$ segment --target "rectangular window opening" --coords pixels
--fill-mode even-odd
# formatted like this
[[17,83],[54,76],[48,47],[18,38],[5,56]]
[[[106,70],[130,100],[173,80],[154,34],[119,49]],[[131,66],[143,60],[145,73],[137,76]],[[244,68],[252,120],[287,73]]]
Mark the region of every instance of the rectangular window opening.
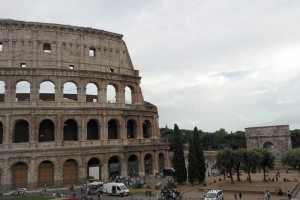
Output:
[[26,63],[20,63],[20,67],[23,68],[25,68],[26,67]]
[[113,73],[114,71],[114,69],[112,68],[110,68],[110,73]]
[[51,53],[51,44],[49,43],[44,43],[43,46],[43,52],[46,53]]
[[73,69],[72,70],[74,69],[74,65],[69,65],[69,69]]
[[95,57],[96,55],[96,49],[94,48],[90,48],[89,51],[89,57]]
[[0,44],[0,51],[3,51],[3,45],[1,41]]

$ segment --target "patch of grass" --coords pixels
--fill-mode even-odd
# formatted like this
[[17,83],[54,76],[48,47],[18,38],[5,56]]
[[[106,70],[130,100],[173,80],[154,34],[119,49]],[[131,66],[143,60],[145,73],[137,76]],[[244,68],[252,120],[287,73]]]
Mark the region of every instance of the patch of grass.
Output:
[[53,197],[37,196],[33,196],[28,195],[24,196],[5,196],[2,198],[0,199],[3,200],[1,199],[6,200],[49,200],[53,199]]

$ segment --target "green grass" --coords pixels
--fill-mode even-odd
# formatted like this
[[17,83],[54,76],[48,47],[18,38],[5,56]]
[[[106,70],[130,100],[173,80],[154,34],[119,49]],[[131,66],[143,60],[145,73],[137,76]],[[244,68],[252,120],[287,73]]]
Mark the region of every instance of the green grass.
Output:
[[49,197],[37,196],[31,196],[27,195],[25,196],[17,196],[13,197],[15,196],[7,197],[9,196],[5,196],[2,198],[0,198],[2,200],[7,200],[5,199],[10,200],[48,200],[53,199],[53,197]]

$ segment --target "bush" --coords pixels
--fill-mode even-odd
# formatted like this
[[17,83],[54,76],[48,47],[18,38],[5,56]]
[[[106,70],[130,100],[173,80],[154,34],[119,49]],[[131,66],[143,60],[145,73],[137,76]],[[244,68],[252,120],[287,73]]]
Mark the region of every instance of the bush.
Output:
[[172,181],[168,181],[166,187],[168,189],[173,189],[177,187],[175,183]]
[[133,190],[134,189],[139,189],[143,188],[143,184],[139,182],[138,182],[132,185]]

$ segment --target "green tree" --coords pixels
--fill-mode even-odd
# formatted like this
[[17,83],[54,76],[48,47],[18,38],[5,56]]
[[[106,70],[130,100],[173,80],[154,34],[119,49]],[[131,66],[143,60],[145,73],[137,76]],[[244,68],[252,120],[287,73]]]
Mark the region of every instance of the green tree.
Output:
[[218,152],[217,157],[216,165],[220,171],[228,172],[231,180],[231,184],[234,184],[232,173],[234,168],[235,159],[234,155],[234,151],[231,149],[227,148],[223,150]]
[[290,131],[291,137],[292,148],[300,148],[300,129],[297,129]]
[[192,135],[189,135],[189,145],[188,162],[188,178],[189,182],[193,185],[195,178],[196,180],[199,176],[199,172],[197,164],[197,160],[196,158],[194,145]]
[[197,127],[195,127],[193,133],[193,144],[195,152],[196,160],[197,160],[197,164],[198,176],[199,184],[205,181],[205,171],[206,173],[205,159],[199,134]]
[[237,181],[241,181],[240,176],[240,171],[243,158],[244,154],[244,152],[247,150],[245,149],[237,149],[233,151],[235,160],[234,163],[234,168],[237,173],[236,172],[237,176]]
[[249,182],[252,182],[250,173],[257,171],[256,170],[259,165],[259,163],[261,159],[261,155],[257,152],[253,150],[247,150],[243,152],[242,167],[244,171],[248,174],[248,178]]
[[174,126],[173,149],[174,154],[173,159],[173,165],[175,172],[175,176],[174,174],[175,181],[179,183],[180,184],[186,181],[187,179],[187,174],[184,157],[184,153],[183,151],[184,147],[182,141],[182,134],[181,134],[177,125],[176,123]]
[[283,153],[281,161],[282,161],[282,163],[290,166],[296,168],[298,167],[298,171],[300,171],[300,148],[296,148],[294,149],[290,149]]
[[263,181],[267,182],[266,178],[266,175],[265,174],[268,169],[272,169],[274,168],[274,164],[275,158],[271,153],[266,150],[260,150],[257,152],[261,154],[260,158],[261,158],[259,165],[260,167],[263,171]]

